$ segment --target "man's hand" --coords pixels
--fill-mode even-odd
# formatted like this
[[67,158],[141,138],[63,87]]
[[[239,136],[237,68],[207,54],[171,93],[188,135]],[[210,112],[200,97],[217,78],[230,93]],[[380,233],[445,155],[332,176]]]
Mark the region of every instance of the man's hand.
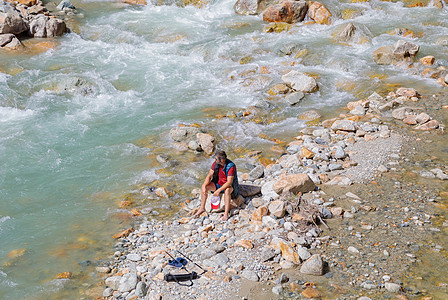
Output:
[[213,194],[215,196],[219,196],[220,192],[218,188]]

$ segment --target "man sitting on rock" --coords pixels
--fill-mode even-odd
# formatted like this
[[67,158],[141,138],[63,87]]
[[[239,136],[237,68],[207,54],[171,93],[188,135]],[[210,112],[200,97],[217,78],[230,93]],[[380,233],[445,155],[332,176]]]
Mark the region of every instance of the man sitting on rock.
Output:
[[215,155],[215,161],[212,165],[205,179],[201,189],[201,206],[194,216],[198,216],[204,212],[205,212],[205,206],[208,194],[208,192],[213,192],[213,196],[220,196],[221,193],[224,193],[225,205],[225,211],[222,220],[226,221],[229,217],[230,205],[230,199],[238,197],[239,189],[236,166],[233,162],[228,159],[226,154],[223,150],[218,150]]

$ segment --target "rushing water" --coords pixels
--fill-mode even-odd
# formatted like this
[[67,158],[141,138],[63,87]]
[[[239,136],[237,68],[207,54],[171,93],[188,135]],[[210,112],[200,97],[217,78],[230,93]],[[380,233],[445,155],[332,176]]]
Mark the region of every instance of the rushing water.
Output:
[[[289,107],[276,98],[272,100],[274,122],[267,125],[235,121],[231,119],[213,120],[213,129],[224,145],[224,136],[233,136],[232,144],[251,149],[267,141],[258,137],[262,133],[269,136],[292,135],[305,124],[296,118],[299,113],[311,109],[330,111],[335,107],[396,85],[412,86],[425,93],[435,93],[442,89],[434,80],[411,74],[404,68],[376,65],[371,58],[372,51],[403,38],[419,44],[421,56],[434,55],[439,65],[447,65],[447,48],[435,43],[437,38],[448,35],[448,11],[432,7],[408,8],[402,3],[376,1],[357,3],[334,1],[324,2],[335,17],[331,26],[311,25],[297,26],[288,32],[276,34],[263,32],[265,24],[260,16],[239,16],[233,13],[233,0],[219,0],[202,9],[172,5],[125,6],[110,2],[72,1],[84,17],[77,19],[79,33],[70,33],[56,40],[57,46],[45,52],[13,54],[0,51],[0,298],[5,299],[53,297],[67,282],[63,279],[54,280],[57,273],[70,271],[79,282],[89,280],[89,262],[104,258],[111,250],[111,234],[119,231],[121,220],[111,218],[117,211],[117,201],[137,185],[161,179],[149,157],[158,151],[162,153],[169,149],[167,131],[177,123],[199,122],[207,126],[211,121],[204,108],[217,112],[235,111],[268,100],[267,90],[274,84],[281,83],[281,75],[292,69],[319,75],[320,91],[307,96],[300,105]],[[335,29],[349,22],[341,18],[348,9],[355,14],[352,21],[362,29],[368,42],[342,46],[331,39]],[[173,178],[178,185],[198,186],[200,178],[185,172]],[[280,51],[292,43],[308,53],[299,58],[282,55]],[[404,38],[387,32],[404,27],[414,32],[417,38]],[[209,164],[192,159],[191,164],[203,171]],[[267,67],[270,73],[261,78],[260,66]],[[245,57],[248,64],[239,63]]]

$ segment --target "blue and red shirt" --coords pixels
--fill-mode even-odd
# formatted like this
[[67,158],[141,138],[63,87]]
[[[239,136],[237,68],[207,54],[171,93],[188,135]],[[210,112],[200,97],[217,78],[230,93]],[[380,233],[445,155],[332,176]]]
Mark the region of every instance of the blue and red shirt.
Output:
[[[226,175],[224,169],[224,167],[220,166],[219,165],[218,176],[218,184],[221,186],[223,186],[227,181],[227,176],[233,176],[235,175],[235,170],[236,170],[235,166],[232,166],[228,171],[228,173],[226,177]],[[215,161],[212,165],[211,170],[214,170],[215,166]]]

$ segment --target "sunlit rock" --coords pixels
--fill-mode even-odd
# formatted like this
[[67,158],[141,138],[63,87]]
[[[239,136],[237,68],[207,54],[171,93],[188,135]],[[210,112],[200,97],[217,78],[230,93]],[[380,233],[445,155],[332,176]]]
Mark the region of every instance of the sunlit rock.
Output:
[[117,239],[119,238],[126,237],[135,230],[133,229],[135,228],[131,227],[118,233],[114,235],[113,234],[113,238]]
[[197,133],[196,137],[201,147],[206,154],[210,155],[213,153],[214,149],[215,138],[212,135],[203,133]]
[[299,264],[300,262],[300,258],[298,254],[294,250],[286,241],[280,238],[274,238],[271,243],[271,247],[276,250],[280,250],[282,254],[282,257],[287,261],[291,262],[295,264]]
[[6,4],[2,5],[0,3],[0,9],[4,6],[4,13],[2,9],[0,12],[0,34],[5,34],[10,33],[15,34],[19,34],[28,30],[28,26],[26,22],[21,17],[19,12],[14,8]]
[[303,21],[305,17],[308,10],[308,4],[304,1],[290,1],[286,0],[278,4],[268,7],[263,13],[263,20],[269,22],[278,22],[295,23]]
[[271,33],[273,32],[278,33],[285,31],[285,30],[288,31],[292,28],[292,25],[288,23],[282,22],[274,22],[265,26],[264,31],[264,32]]
[[274,193],[280,194],[285,191],[286,192],[288,191],[296,194],[300,192],[304,193],[308,192],[313,191],[316,187],[314,183],[307,174],[294,174],[290,175],[284,176],[275,182],[273,186]]
[[320,3],[318,2],[309,2],[311,3],[309,7],[308,13],[309,17],[317,23],[319,24],[323,24],[327,25],[331,24],[331,16],[332,16],[328,9]]
[[63,35],[67,30],[65,22],[63,20],[55,18],[51,18],[45,15],[39,14],[31,19],[29,27],[29,34],[35,37],[39,37],[43,38],[48,37],[54,37]]
[[419,61],[423,64],[428,66],[433,65],[435,61],[435,57],[433,56],[426,56],[422,58],[421,57]]
[[124,3],[132,5],[147,5],[147,2],[144,0],[123,0],[123,4]]
[[72,277],[72,273],[70,272],[64,272],[57,274],[55,277],[55,279],[68,279]]
[[318,90],[318,85],[316,81],[313,77],[308,76],[305,74],[294,70],[290,72],[289,73],[282,76],[282,80],[289,86],[293,89],[297,91],[301,91],[306,93],[310,93],[314,92]]
[[0,48],[12,50],[17,50],[24,49],[24,46],[17,37],[13,34],[0,34]]

